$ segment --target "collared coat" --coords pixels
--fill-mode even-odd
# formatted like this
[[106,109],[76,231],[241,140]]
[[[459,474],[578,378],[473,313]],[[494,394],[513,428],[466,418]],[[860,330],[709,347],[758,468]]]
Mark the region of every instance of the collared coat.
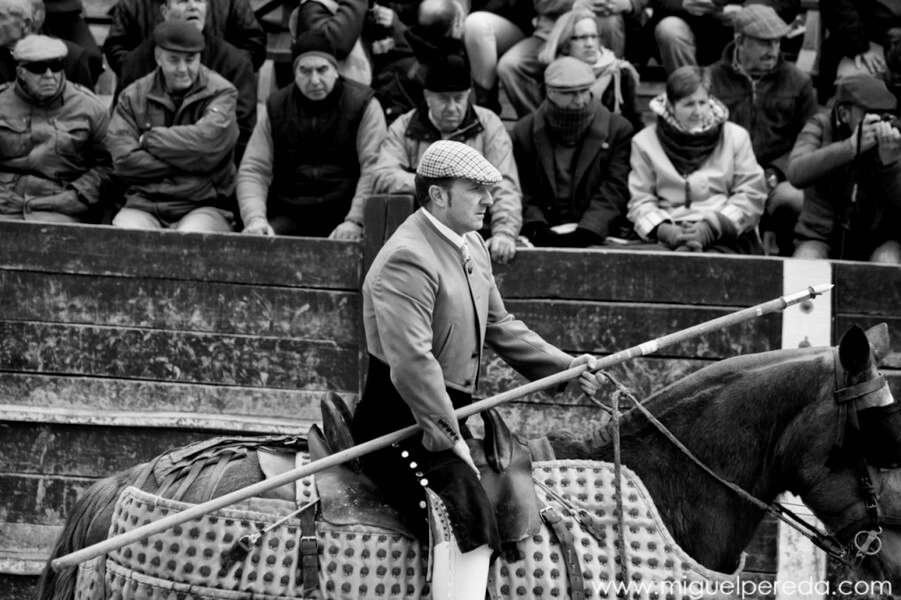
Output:
[[430,451],[446,450],[460,434],[447,388],[472,394],[478,386],[483,345],[487,344],[510,365],[529,379],[541,378],[569,368],[572,357],[551,345],[506,311],[492,273],[490,256],[485,243],[476,232],[464,235],[471,255],[471,273],[466,267],[461,249],[439,231],[420,208],[405,221],[380,250],[365,278],[363,289],[363,316],[368,352],[388,365],[392,382],[423,430],[423,446]]
[[756,80],[737,68],[734,62],[735,46],[733,41],[725,49],[721,60],[709,68],[711,83],[710,93],[721,101],[729,110],[729,120],[740,125],[749,131],[755,155],[760,165],[764,167],[774,166],[784,174],[788,167],[788,159],[796,139],[807,120],[817,113],[818,104],[810,77],[788,62],[780,55],[774,68]]
[[136,81],[122,92],[110,123],[108,141],[116,174],[128,184],[125,196],[126,207],[143,210],[167,221],[176,221],[194,209],[204,206],[213,206],[228,209],[234,193],[236,170],[233,159],[233,151],[238,135],[235,112],[237,92],[235,87],[221,76],[201,65],[197,81],[188,91],[178,108],[166,92],[160,68]]
[[67,81],[59,96],[39,106],[24,97],[13,83],[5,84],[0,90],[0,213],[10,202],[16,207],[25,196],[49,196],[74,189],[86,207],[99,203],[101,187],[109,180],[112,168],[110,155],[106,143],[109,118],[106,107],[93,93],[79,85]]
[[[522,196],[516,164],[514,160],[511,140],[502,121],[490,110],[477,106],[470,105],[466,116],[457,131],[453,132],[447,139],[464,143],[475,149],[502,174],[503,180],[489,188],[494,201],[491,210],[490,234],[505,233],[514,237],[518,236],[522,223]],[[427,107],[423,105],[399,117],[389,128],[374,169],[376,193],[414,193],[415,171],[421,158],[429,146],[436,141],[443,139],[441,134],[430,120]]]
[[[577,159],[571,182],[572,194],[570,212],[581,215],[578,226],[605,238],[609,235],[623,235],[622,229],[632,229],[626,218],[628,186],[630,143],[633,132],[632,126],[624,117],[611,113],[606,107],[600,106],[590,127],[578,144]],[[543,111],[540,109],[517,122],[512,136],[515,160],[521,176],[520,181],[523,193],[523,226],[533,222],[544,222],[551,226],[561,223],[558,213],[558,193],[555,181],[554,146]]]

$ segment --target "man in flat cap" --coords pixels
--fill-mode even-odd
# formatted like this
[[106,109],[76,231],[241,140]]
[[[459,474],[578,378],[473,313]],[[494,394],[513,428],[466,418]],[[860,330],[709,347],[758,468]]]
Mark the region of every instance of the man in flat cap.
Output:
[[791,154],[787,176],[792,184],[804,189],[804,205],[795,230],[795,257],[855,260],[894,264],[901,264],[901,136],[896,125],[882,119],[883,114],[895,112],[898,103],[881,79],[868,74],[856,73],[839,79],[831,110],[821,112],[810,119],[801,132]]
[[810,77],[785,60],[780,53],[780,45],[789,28],[772,7],[751,3],[733,16],[734,40],[725,49],[721,60],[710,68],[711,87],[710,93],[722,101],[729,110],[729,120],[742,126],[750,132],[754,152],[767,177],[768,195],[765,212],[760,224],[765,250],[770,254],[789,256],[794,252],[793,231],[803,203],[803,193],[788,182],[785,175],[790,152],[804,124],[817,112],[818,104]]
[[204,47],[204,37],[193,24],[178,20],[162,22],[154,31],[156,69],[127,87],[120,96],[110,124],[109,142],[116,174],[126,182],[125,207],[113,218],[113,225],[126,228],[170,228],[185,231],[230,232],[233,215],[235,167],[233,153],[238,134],[235,111],[237,92],[234,86],[221,76],[200,64],[200,54]]
[[608,236],[623,237],[630,235],[631,225],[626,217],[629,165],[633,127],[625,118],[608,110],[590,90],[596,79],[591,66],[575,58],[564,56],[553,61],[544,72],[546,98],[536,112],[518,121],[512,135],[515,160],[519,169],[523,195],[523,233],[537,246],[583,247],[602,243]]
[[425,79],[425,104],[399,117],[390,127],[375,169],[375,192],[380,193],[414,193],[415,171],[424,152],[436,140],[447,139],[462,142],[476,149],[502,174],[502,180],[489,189],[494,200],[484,232],[493,260],[504,263],[513,258],[522,220],[522,197],[516,165],[514,161],[510,137],[498,116],[490,110],[472,104],[470,69],[465,57],[453,55],[434,60],[428,67]]
[[105,105],[87,89],[67,82],[62,63],[68,49],[62,41],[44,36],[32,35],[19,40],[12,53],[18,64],[16,82],[0,85],[0,218],[65,222],[83,222],[97,219],[100,215],[101,187],[110,179],[111,161],[106,141],[109,118]]
[[[478,387],[484,342],[521,374],[533,380],[594,360],[588,355],[574,358],[551,345],[506,311],[493,277],[489,252],[478,232],[492,200],[490,189],[503,178],[496,168],[472,147],[456,141],[438,140],[428,147],[418,164],[415,179],[416,198],[422,207],[407,219],[383,246],[368,272],[363,287],[364,326],[370,358],[366,386],[353,418],[353,435],[358,444],[415,423],[422,427],[422,434],[364,457],[363,467],[424,542],[429,539],[426,519],[429,515],[426,487],[441,499],[454,535],[435,546],[432,598],[444,600],[484,600],[490,554],[499,550],[500,540],[493,510],[479,482],[479,475],[464,439],[468,433],[464,421],[458,421],[453,411],[469,404]],[[594,375],[586,371],[579,381],[583,391],[591,394],[598,388]]]
[[373,171],[386,130],[385,115],[371,88],[338,75],[334,48],[322,32],[308,31],[299,36],[293,48],[295,81],[270,96],[252,135],[238,173],[237,192],[245,233],[324,237],[356,241],[362,237],[364,201],[373,191]]
[[[235,153],[235,163],[239,163],[256,121],[257,103],[257,83],[252,64],[248,55],[227,41],[206,31],[208,0],[163,0],[159,6],[164,21],[177,20],[189,22],[204,34],[204,46],[200,58],[201,64],[222,76],[236,86],[238,93],[236,112],[240,134]],[[114,102],[123,89],[136,80],[154,71],[156,67],[154,39],[150,36],[138,46],[123,55],[114,98]]]

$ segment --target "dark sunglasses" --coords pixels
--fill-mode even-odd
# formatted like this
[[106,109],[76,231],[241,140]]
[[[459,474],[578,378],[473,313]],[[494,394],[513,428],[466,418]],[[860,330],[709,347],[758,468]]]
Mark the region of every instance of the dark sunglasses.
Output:
[[52,60],[50,61],[43,61],[24,63],[21,66],[28,71],[34,74],[43,74],[49,69],[51,72],[56,73],[63,70],[63,60]]

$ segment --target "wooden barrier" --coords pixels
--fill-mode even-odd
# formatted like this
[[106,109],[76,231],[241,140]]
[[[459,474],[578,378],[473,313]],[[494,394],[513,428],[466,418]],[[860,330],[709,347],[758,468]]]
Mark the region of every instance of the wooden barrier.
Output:
[[[79,494],[95,479],[146,460],[168,448],[216,434],[300,431],[319,419],[318,400],[330,389],[355,402],[366,355],[361,336],[359,287],[364,267],[382,242],[412,208],[409,197],[377,197],[367,206],[367,240],[360,244],[327,240],[124,231],[111,228],[0,222],[0,491],[0,599],[25,598],[60,526]],[[608,250],[560,250],[523,250],[510,265],[495,265],[496,278],[509,310],[566,351],[605,354],[783,294],[789,260]],[[887,360],[887,375],[896,394],[901,393],[901,289],[901,268],[831,262],[836,291],[816,303],[827,303],[833,316],[799,338],[835,340],[850,323],[890,322],[894,352]],[[786,342],[784,317],[777,313],[617,367],[613,374],[643,396],[709,363],[733,355],[781,348]],[[530,436],[561,428],[586,434],[596,426],[601,414],[591,402],[571,391],[554,397],[541,393],[501,409],[512,428]],[[748,569],[770,579],[776,571],[776,526],[768,521],[759,533]],[[488,396],[523,381],[490,351],[484,358],[482,395]]]

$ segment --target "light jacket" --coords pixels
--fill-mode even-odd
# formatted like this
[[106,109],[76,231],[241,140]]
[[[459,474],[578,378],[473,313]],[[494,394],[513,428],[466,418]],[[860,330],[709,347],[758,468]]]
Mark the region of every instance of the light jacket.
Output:
[[221,76],[201,65],[197,80],[177,108],[166,91],[160,68],[136,81],[122,92],[110,123],[108,144],[113,157],[115,173],[128,184],[125,197],[127,207],[143,210],[165,220],[176,221],[192,210],[205,205],[227,208],[234,191],[236,170],[232,155],[239,134],[236,119],[236,88]]
[[788,62],[780,55],[775,68],[755,80],[735,65],[735,43],[731,42],[725,49],[721,61],[710,67],[711,88],[710,93],[724,103],[729,110],[729,120],[749,130],[754,151],[758,161],[764,167],[773,166],[785,173],[792,147],[805,122],[816,113],[818,105],[810,77]]
[[665,153],[657,135],[657,123],[647,127],[632,138],[631,169],[628,180],[631,197],[628,204],[628,217],[634,224],[637,232],[644,240],[663,221],[672,221],[677,223],[699,221],[708,213],[720,213],[734,225],[737,233],[741,234],[757,226],[764,209],[767,194],[763,170],[755,159],[748,131],[732,122],[724,122],[720,142],[702,166],[688,177],[691,206],[686,204],[686,180],[675,168]]
[[111,160],[106,141],[109,118],[106,107],[92,92],[76,84],[66,81],[59,95],[40,105],[25,97],[13,82],[0,86],[0,213],[12,194],[20,199],[29,196],[48,196],[73,189],[86,206],[99,203],[101,186],[110,179]]
[[363,287],[363,316],[367,346],[370,353],[390,366],[392,382],[423,429],[423,446],[430,451],[447,449],[453,445],[453,436],[443,430],[450,425],[459,437],[459,430],[446,387],[472,394],[477,389],[483,344],[488,343],[501,358],[529,379],[537,379],[569,368],[572,357],[549,344],[506,311],[491,270],[491,259],[484,241],[474,231],[464,235],[471,257],[471,273],[465,268],[462,251],[435,227],[421,209],[406,220],[379,251],[365,279]]
[[[515,237],[519,234],[522,223],[522,196],[516,164],[514,160],[511,140],[501,120],[491,110],[471,105],[458,130],[445,139],[465,143],[477,151],[496,167],[503,177],[501,182],[492,186],[490,190],[494,203],[491,208],[491,233],[505,233]],[[376,193],[414,193],[415,171],[423,154],[433,142],[442,139],[442,135],[430,120],[425,105],[401,115],[389,128],[374,170]]]

